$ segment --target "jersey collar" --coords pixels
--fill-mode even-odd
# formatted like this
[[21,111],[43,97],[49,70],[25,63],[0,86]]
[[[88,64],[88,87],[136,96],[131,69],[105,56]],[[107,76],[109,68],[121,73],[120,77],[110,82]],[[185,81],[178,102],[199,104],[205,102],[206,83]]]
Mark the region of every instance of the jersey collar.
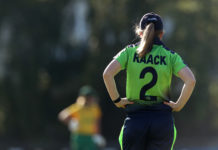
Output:
[[158,45],[163,45],[164,47],[164,44],[160,39],[159,37],[155,37],[154,40],[153,44]]

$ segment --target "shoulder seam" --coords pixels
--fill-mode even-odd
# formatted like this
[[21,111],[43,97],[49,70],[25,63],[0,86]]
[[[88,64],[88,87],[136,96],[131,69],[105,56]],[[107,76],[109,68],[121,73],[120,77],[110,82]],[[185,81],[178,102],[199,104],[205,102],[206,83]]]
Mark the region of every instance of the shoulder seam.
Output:
[[165,49],[165,50],[170,52],[170,53],[174,54],[177,53],[164,45],[161,46]]

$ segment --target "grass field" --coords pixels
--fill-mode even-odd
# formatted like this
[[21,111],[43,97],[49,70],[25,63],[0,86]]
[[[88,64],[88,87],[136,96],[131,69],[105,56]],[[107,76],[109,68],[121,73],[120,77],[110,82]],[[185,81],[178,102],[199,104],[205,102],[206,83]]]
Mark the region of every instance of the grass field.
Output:
[[[35,142],[19,141],[1,141],[0,139],[0,150],[70,150],[68,146],[68,141],[63,142],[57,141],[47,141]],[[205,138],[199,137],[195,138],[193,137],[191,138],[187,138],[179,139],[178,137],[174,150],[218,150],[218,137],[203,137]],[[108,141],[107,147],[102,150],[120,150],[119,146],[118,141]]]

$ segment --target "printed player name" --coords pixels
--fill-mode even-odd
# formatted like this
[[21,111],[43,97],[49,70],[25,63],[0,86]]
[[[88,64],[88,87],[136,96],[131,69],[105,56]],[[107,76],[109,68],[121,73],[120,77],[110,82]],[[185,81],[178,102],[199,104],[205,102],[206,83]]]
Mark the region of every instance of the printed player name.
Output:
[[157,56],[149,55],[146,60],[145,56],[141,58],[140,59],[137,53],[134,54],[133,62],[142,63],[148,64],[163,65],[167,65],[165,60],[166,56]]

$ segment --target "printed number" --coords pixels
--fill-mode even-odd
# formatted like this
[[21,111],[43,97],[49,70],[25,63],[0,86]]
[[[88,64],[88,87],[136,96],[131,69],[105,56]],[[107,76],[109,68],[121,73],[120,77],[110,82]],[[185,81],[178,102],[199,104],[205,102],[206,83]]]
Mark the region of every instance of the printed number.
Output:
[[141,91],[140,92],[140,99],[142,100],[146,100],[147,102],[147,100],[151,101],[149,100],[153,101],[157,100],[156,96],[147,96],[145,95],[147,90],[151,88],[156,84],[158,76],[156,70],[154,68],[150,67],[145,67],[147,68],[144,68],[140,74],[140,79],[144,79],[146,74],[146,73],[150,73],[152,74],[152,78],[150,82],[142,87]]

